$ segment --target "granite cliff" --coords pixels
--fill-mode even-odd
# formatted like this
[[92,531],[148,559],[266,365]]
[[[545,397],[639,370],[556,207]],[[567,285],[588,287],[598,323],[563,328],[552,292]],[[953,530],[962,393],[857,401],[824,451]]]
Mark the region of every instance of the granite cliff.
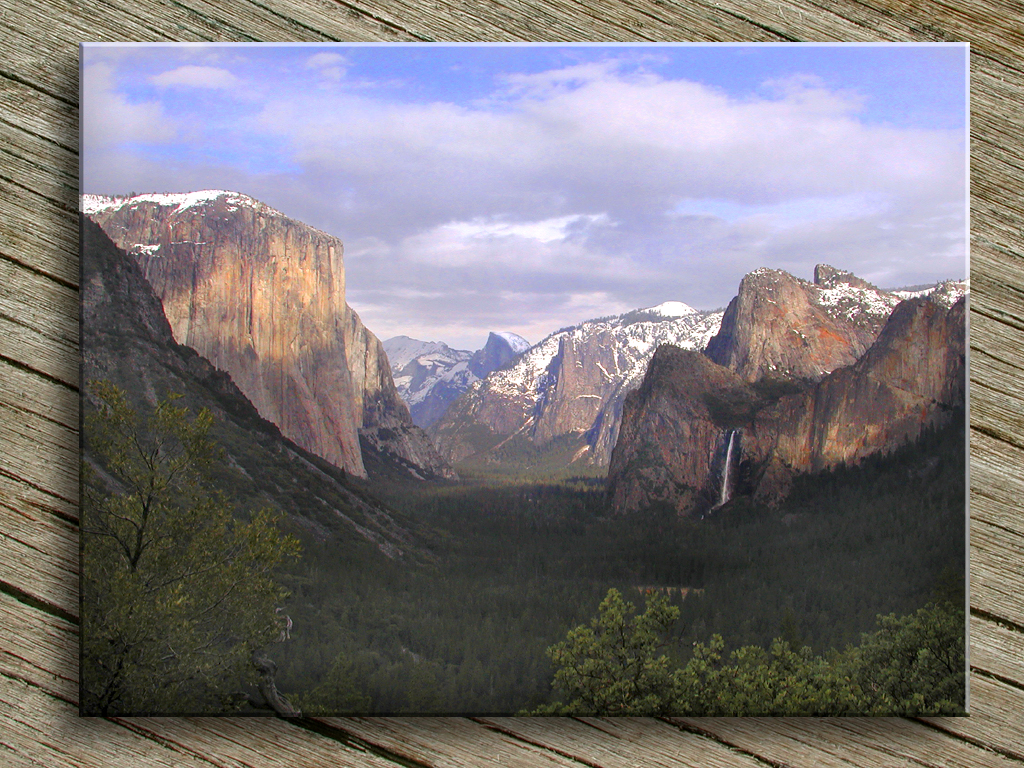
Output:
[[965,403],[965,300],[961,298],[949,309],[923,297],[902,302],[893,312],[876,341],[855,364],[835,371],[809,390],[781,398],[778,402],[758,413],[745,437],[743,450],[752,466],[758,467],[757,490],[761,496],[776,497],[784,493],[792,473],[817,471],[843,463],[854,463],[871,454],[916,438],[924,428],[943,422]]
[[734,298],[725,311],[720,332],[708,344],[706,354],[712,361],[738,372],[748,383],[765,378],[794,381],[816,381],[837,368],[851,364],[861,357],[878,335],[890,313],[901,300],[900,296],[879,289],[850,273],[825,265],[815,267],[813,284],[780,270],[761,268],[744,277]]
[[[706,356],[669,347],[659,348],[640,388],[626,398],[620,435],[609,467],[609,492],[618,513],[631,513],[665,503],[681,514],[702,514],[728,501],[736,493],[754,494],[772,501],[784,496],[795,473],[817,471],[890,449],[919,435],[927,426],[940,423],[963,407],[965,394],[965,300],[961,298],[949,308],[942,299],[914,298],[898,304],[868,349],[854,362],[787,391],[771,375],[782,368],[769,368],[751,383],[750,356],[729,358],[736,370],[718,364]],[[761,360],[789,361],[791,370],[812,371],[825,358],[815,357],[812,364],[778,354],[786,349],[785,342],[745,346],[769,351]],[[806,353],[814,357],[823,347],[807,344]],[[793,331],[778,327],[775,334],[786,336]],[[734,348],[745,348],[740,338]]]
[[[269,508],[286,516],[293,529],[321,540],[337,538],[351,544],[370,547],[390,558],[430,559],[415,524],[401,518],[354,483],[347,473],[283,436],[277,426],[262,417],[225,371],[218,369],[196,351],[175,341],[159,300],[136,263],[92,221],[81,218],[81,266],[83,411],[95,407],[90,385],[94,380],[106,379],[125,391],[131,405],[140,413],[152,408],[159,399],[173,393],[194,413],[205,407],[215,415],[211,436],[225,452],[217,478],[226,497],[239,511]],[[97,467],[86,433],[83,437],[83,460]]]
[[425,433],[413,425],[408,410],[395,389],[382,345],[345,302],[345,279],[342,242],[242,194],[206,190],[198,193],[143,195],[126,198],[83,197],[83,208],[121,248],[133,256],[160,300],[176,341],[194,349],[217,367],[227,371],[263,417],[276,424],[287,438],[351,473],[365,477],[360,439],[362,435],[402,461],[432,475],[451,476],[451,470],[433,449]]

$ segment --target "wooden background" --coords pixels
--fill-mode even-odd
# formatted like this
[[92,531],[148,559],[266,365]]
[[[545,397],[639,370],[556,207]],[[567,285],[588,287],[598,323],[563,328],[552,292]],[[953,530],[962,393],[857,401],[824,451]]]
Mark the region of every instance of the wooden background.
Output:
[[[733,766],[1024,766],[1024,517],[1017,504],[1024,496],[1023,354],[1016,343],[1024,326],[1024,236],[1019,182],[1024,160],[1022,125],[1024,6],[1011,0],[918,0],[904,3],[873,0],[504,0],[477,4],[456,0],[0,0],[0,524],[0,764],[15,766],[186,766],[313,765],[364,766]],[[971,303],[971,714],[970,718],[802,720],[798,719],[551,720],[464,718],[281,720],[280,719],[77,719],[78,245],[77,225],[78,42],[100,40],[369,41],[569,40],[968,41],[972,44]]]

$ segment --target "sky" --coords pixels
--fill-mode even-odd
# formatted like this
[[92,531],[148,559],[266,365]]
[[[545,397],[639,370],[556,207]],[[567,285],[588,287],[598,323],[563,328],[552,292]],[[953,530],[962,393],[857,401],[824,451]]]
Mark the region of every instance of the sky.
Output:
[[681,301],[702,310],[725,307],[745,273],[766,265],[811,280],[815,263],[847,269],[883,288],[967,278],[967,49],[959,44],[923,45],[232,45],[85,45],[82,50],[82,193],[116,194],[224,189],[245,193],[344,241],[348,302],[382,340],[398,334],[477,350],[491,331],[513,331],[534,342],[563,326],[668,301]]

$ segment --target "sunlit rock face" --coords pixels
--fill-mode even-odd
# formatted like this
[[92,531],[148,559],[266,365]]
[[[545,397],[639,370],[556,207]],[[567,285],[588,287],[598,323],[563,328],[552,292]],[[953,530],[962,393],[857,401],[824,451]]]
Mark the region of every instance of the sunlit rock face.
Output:
[[749,460],[760,467],[759,495],[776,498],[785,492],[792,473],[816,471],[845,463],[854,463],[873,453],[888,449],[918,437],[923,429],[943,421],[965,402],[965,300],[961,298],[950,309],[925,298],[907,300],[896,308],[875,343],[854,365],[835,371],[813,387],[801,393],[787,396],[757,414],[743,446]]
[[[837,324],[812,300],[818,287],[763,269],[744,281],[741,294],[730,306],[734,320],[727,330],[728,310],[716,354],[730,365],[714,363],[712,345],[705,356],[665,346],[658,349],[640,388],[626,398],[619,438],[609,468],[609,490],[616,512],[628,514],[666,503],[681,514],[704,514],[736,491],[775,501],[786,494],[794,475],[858,461],[871,454],[891,449],[918,436],[926,427],[945,421],[965,403],[965,300],[955,284],[942,284],[935,294],[899,302],[864,351],[852,363],[822,372],[860,345],[853,332],[842,338],[837,330],[857,331],[856,323]],[[831,270],[819,277],[819,286],[838,277],[839,292],[861,294],[872,308],[877,290],[848,274]],[[859,322],[869,333],[875,312],[856,309],[852,303],[842,308],[843,317]],[[769,300],[795,303],[798,311],[772,310]],[[817,340],[794,344],[789,338],[802,335]],[[726,464],[730,439],[735,456]],[[810,333],[827,327],[828,333]]]
[[[379,343],[346,304],[342,242],[244,195],[217,190],[197,193],[110,198],[84,197],[83,208],[119,246],[134,256],[161,301],[176,341],[191,347],[230,375],[263,417],[277,425],[285,436],[353,474],[365,476],[358,430],[386,425],[417,431],[394,388],[387,362]],[[420,431],[410,439],[427,441]],[[435,454],[437,468],[445,465]]]
[[711,360],[735,371],[750,383],[762,379],[818,381],[829,372],[855,362],[874,341],[891,312],[901,300],[899,296],[879,289],[851,274],[826,265],[817,265],[813,283],[795,277],[783,271],[765,268],[754,271],[743,278],[736,296],[726,309],[720,333],[708,343],[706,353]]

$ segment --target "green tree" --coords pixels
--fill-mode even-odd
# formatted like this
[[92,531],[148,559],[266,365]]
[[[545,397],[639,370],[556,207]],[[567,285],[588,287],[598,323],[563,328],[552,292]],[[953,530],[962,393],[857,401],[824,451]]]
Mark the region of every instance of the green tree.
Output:
[[371,699],[361,693],[357,682],[358,677],[351,659],[343,653],[336,656],[331,668],[316,687],[303,696],[298,698],[298,702],[305,715],[330,715],[346,713],[367,714],[371,709]]
[[209,471],[221,454],[209,434],[214,419],[206,409],[192,418],[173,396],[161,400],[146,419],[130,407],[125,392],[107,382],[94,382],[89,390],[95,406],[85,418],[86,460],[83,464],[82,543],[82,710],[89,714],[195,712],[224,710],[229,693],[257,677],[252,654],[276,639],[281,630],[274,609],[286,595],[273,578],[273,571],[284,557],[298,555],[298,541],[279,532],[271,515],[260,512],[247,521],[236,518],[222,494],[210,486]]
[[725,640],[716,633],[709,643],[695,643],[691,658],[683,667],[672,666],[666,654],[657,655],[664,644],[661,639],[680,613],[663,598],[648,594],[646,613],[636,616],[634,607],[611,589],[590,627],[580,626],[568,632],[567,639],[547,651],[556,665],[555,682],[569,696],[569,703],[549,705],[535,710],[535,714],[615,714],[630,715],[691,714],[704,716],[831,715],[876,714],[880,715],[953,714],[963,713],[964,687],[964,612],[948,601],[934,601],[910,616],[878,616],[879,630],[863,636],[862,643],[825,657],[814,655],[809,647],[795,648],[786,640],[776,639],[767,649],[752,645],[738,648],[725,657]]
[[716,634],[709,644],[698,643],[689,662],[675,673],[672,711],[681,714],[696,714],[704,716],[813,715],[844,715],[861,713],[865,703],[857,685],[845,672],[843,665],[836,665],[822,657],[814,656],[809,646],[794,650],[786,640],[776,639],[767,650],[756,646],[744,646],[733,651],[726,662],[723,657],[724,639]]
[[864,635],[861,645],[847,652],[851,674],[866,696],[868,710],[872,713],[911,715],[922,714],[962,714],[964,710],[965,670],[965,625],[963,608],[947,601],[934,601],[909,616],[879,616],[879,629],[873,633]]
[[666,646],[665,636],[679,616],[679,608],[670,605],[667,598],[652,591],[647,593],[644,613],[638,615],[632,603],[624,601],[618,590],[612,588],[599,606],[599,614],[588,626],[579,626],[569,632],[566,639],[548,649],[548,655],[557,667],[555,682],[569,697],[569,703],[537,710],[539,714],[649,715],[658,713],[669,707],[673,686],[673,678],[668,657],[658,652]]

